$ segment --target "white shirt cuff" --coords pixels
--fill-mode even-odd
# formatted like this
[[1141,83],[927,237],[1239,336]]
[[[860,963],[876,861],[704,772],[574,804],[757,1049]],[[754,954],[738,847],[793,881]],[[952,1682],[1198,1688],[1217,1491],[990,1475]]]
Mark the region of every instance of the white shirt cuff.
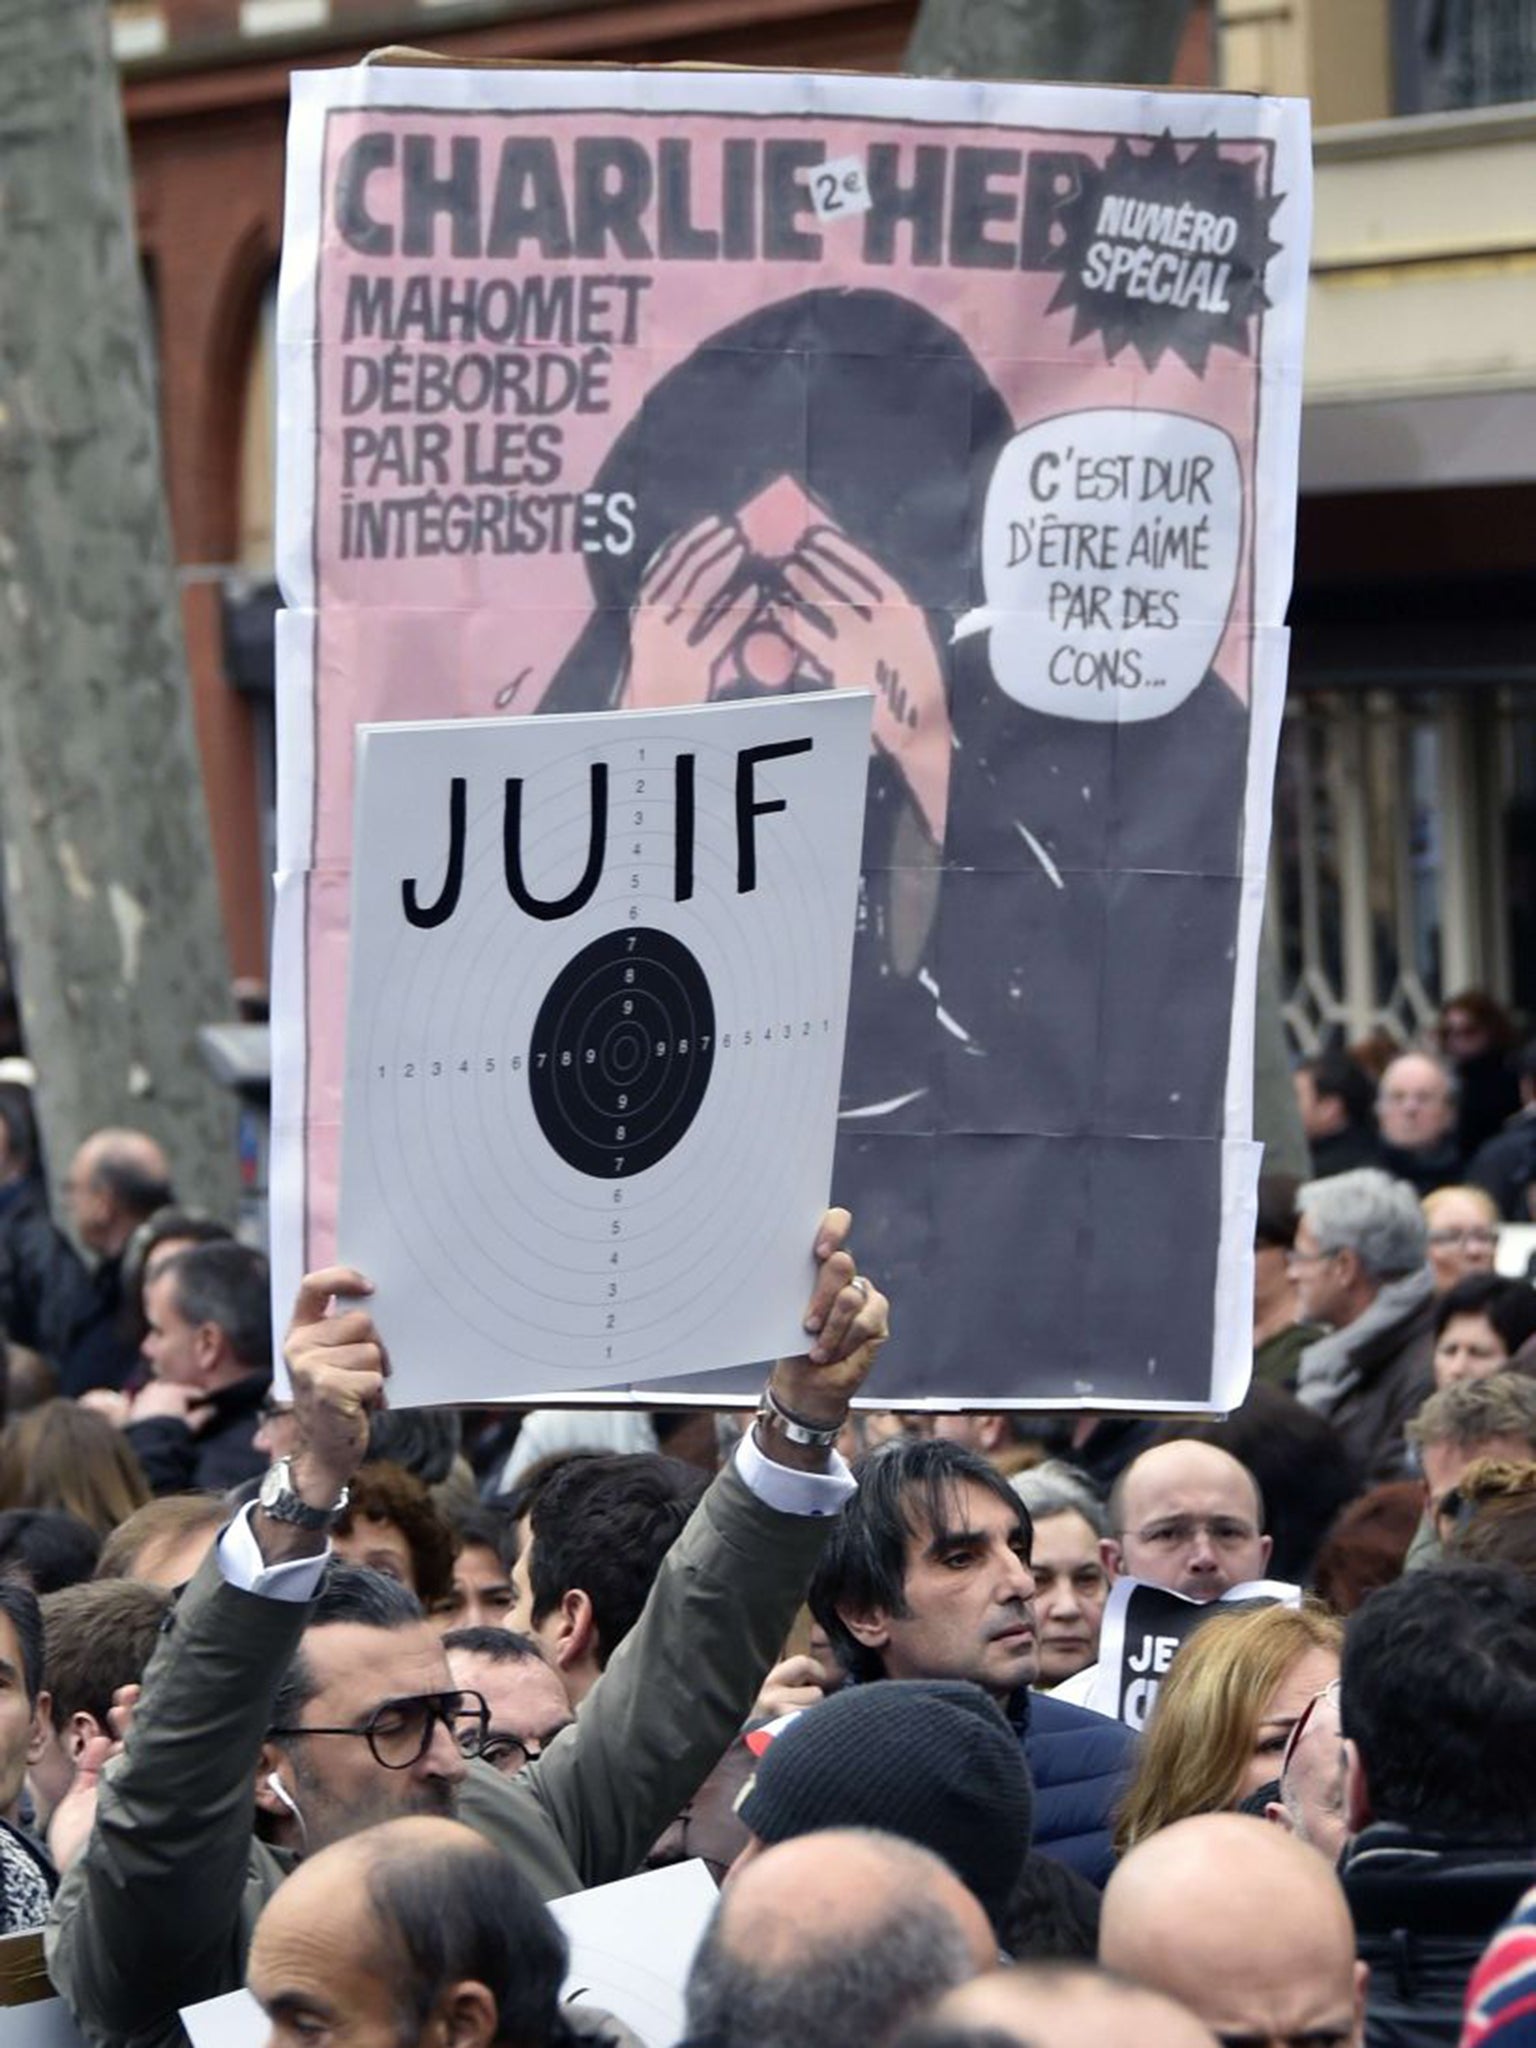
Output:
[[830,1452],[828,1469],[824,1474],[808,1473],[779,1464],[765,1456],[756,1444],[754,1428],[750,1424],[739,1440],[734,1455],[738,1474],[749,1490],[765,1505],[780,1513],[801,1516],[830,1516],[838,1513],[846,1500],[857,1491],[857,1485],[845,1460],[835,1451]]
[[316,1595],[330,1552],[329,1542],[321,1553],[271,1565],[266,1564],[250,1525],[256,1502],[250,1502],[222,1532],[217,1547],[219,1568],[226,1583],[239,1590],[265,1597],[305,1603]]

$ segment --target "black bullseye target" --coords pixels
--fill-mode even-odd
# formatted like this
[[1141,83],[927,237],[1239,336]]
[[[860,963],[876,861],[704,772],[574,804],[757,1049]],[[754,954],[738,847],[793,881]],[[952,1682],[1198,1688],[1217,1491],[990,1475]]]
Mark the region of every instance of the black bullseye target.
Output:
[[610,1180],[640,1174],[666,1157],[687,1133],[707,1093],[715,1052],[714,1005],[708,981],[691,950],[669,933],[653,928],[630,926],[607,934],[583,947],[559,972],[540,1005],[529,1043],[528,1082],[533,1109],[546,1141],[565,1163],[584,1175]]

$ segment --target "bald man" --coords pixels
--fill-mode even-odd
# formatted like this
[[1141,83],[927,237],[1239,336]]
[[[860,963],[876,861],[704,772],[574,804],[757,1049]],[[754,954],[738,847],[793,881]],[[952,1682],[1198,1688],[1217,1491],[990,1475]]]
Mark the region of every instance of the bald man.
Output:
[[110,1127],[97,1130],[85,1139],[75,1154],[64,1186],[72,1225],[81,1245],[104,1259],[119,1258],[137,1225],[173,1199],[169,1162],[161,1146],[144,1131]]
[[120,1329],[123,1257],[134,1230],[159,1208],[174,1200],[169,1163],[160,1145],[144,1131],[109,1126],[90,1134],[76,1151],[65,1181],[66,1202],[74,1235],[95,1262],[90,1278],[93,1308],[86,1335],[68,1360],[63,1391],[73,1396],[96,1388],[121,1388],[139,1363],[135,1336]]
[[[1250,1471],[1223,1448],[1194,1439],[1179,1439],[1150,1448],[1130,1463],[1115,1484],[1109,1502],[1110,1534],[1101,1540],[1100,1554],[1110,1580],[1126,1575],[1203,1603],[1215,1600],[1235,1586],[1264,1578],[1273,1543],[1264,1530],[1264,1508],[1259,1486]],[[1057,1687],[1054,1698],[1090,1704],[1100,1670],[1094,1663]]]
[[271,1898],[257,1924],[248,1961],[248,1986],[272,2024],[268,2048],[294,2048],[318,2038],[380,2047],[539,2048],[567,2038],[560,2018],[573,2019],[577,2010],[558,2002],[566,1965],[566,1943],[549,1913],[512,1861],[462,1824],[438,1818],[413,1817],[384,1824],[343,1840],[305,1861]]
[[896,2048],[999,2048],[1002,2042],[1018,2043],[1020,2048],[1123,2048],[1134,2041],[1136,2048],[1217,2048],[1211,2033],[1192,2013],[1169,1998],[1103,1970],[1082,1964],[1044,1964],[991,1971],[942,1997],[927,2017],[902,2033]]
[[1231,2048],[1270,2048],[1270,2044],[1305,2041],[1308,2048],[1361,2048],[1368,1969],[1356,1961],[1353,1924],[1340,1882],[1321,1855],[1260,1820],[1234,1814],[1210,1814],[1176,1823],[1145,1840],[1126,1856],[1105,1891],[1099,1953],[1106,1967],[1182,2003]]
[[1420,1196],[1461,1179],[1462,1162],[1457,1135],[1456,1079],[1449,1065],[1426,1053],[1408,1052],[1391,1061],[1382,1074],[1375,1106],[1384,1167],[1396,1178],[1409,1181]]
[[719,2048],[848,2048],[880,2048],[935,1997],[996,1963],[997,1943],[980,1904],[942,1860],[908,1842],[865,1830],[824,1830],[766,1849],[729,1881],[694,1962],[687,1990],[688,2035]]

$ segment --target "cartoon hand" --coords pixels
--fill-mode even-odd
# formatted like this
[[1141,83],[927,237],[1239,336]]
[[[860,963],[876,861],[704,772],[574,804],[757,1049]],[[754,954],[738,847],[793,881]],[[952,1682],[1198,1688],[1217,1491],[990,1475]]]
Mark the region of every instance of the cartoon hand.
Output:
[[808,533],[784,565],[784,581],[795,602],[781,622],[804,653],[830,675],[835,688],[869,688],[877,692],[873,730],[876,743],[900,768],[935,846],[943,846],[952,746],[942,664],[924,612],[865,554],[842,535],[821,526]]
[[716,668],[759,603],[757,592],[740,577],[749,549],[737,523],[711,515],[662,545],[645,570],[631,620],[630,656],[619,699],[623,707],[651,709],[708,702],[714,691]]

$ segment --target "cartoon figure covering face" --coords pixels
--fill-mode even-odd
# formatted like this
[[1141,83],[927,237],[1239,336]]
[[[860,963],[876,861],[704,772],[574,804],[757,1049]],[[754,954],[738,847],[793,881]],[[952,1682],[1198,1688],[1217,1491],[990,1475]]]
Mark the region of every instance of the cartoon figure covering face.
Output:
[[667,705],[788,689],[871,688],[877,700],[835,1190],[857,1215],[862,1256],[903,1305],[881,1397],[945,1387],[975,1398],[1026,1400],[1039,1373],[1109,1398],[1201,1400],[1209,1389],[1222,1175],[1221,1139],[1239,902],[1248,713],[1214,672],[1166,716],[1094,724],[1023,708],[995,685],[984,636],[952,642],[955,621],[982,601],[979,534],[988,479],[1016,424],[964,342],[935,316],[890,292],[821,290],[770,306],[721,331],[657,384],[604,463],[594,488],[634,494],[638,537],[630,557],[592,557],[595,611],[544,702],[556,711]]

